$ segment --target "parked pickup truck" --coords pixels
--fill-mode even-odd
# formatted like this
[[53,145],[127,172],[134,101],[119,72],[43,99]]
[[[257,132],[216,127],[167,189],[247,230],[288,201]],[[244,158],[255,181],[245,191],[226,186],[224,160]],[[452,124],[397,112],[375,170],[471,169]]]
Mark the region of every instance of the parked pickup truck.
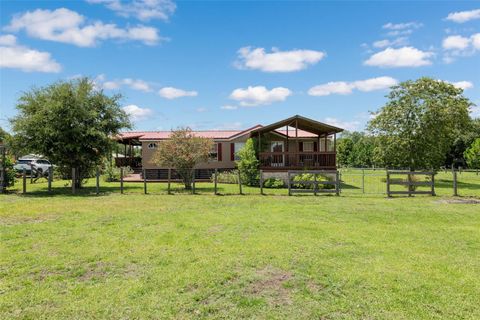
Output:
[[31,169],[31,165],[36,170],[41,173],[46,173],[52,165],[48,160],[44,159],[33,158],[27,157],[22,157],[15,162],[14,168],[16,171],[21,173],[25,169],[28,174],[30,174]]

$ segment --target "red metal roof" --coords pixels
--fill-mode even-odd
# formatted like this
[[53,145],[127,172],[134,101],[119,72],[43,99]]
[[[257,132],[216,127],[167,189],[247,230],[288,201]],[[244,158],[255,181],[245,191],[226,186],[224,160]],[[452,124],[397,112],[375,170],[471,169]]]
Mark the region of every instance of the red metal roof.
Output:
[[[129,132],[122,132],[117,136],[117,140],[137,139],[141,141],[152,140],[161,140],[168,139],[172,131],[131,131]],[[195,136],[213,139],[231,139],[248,133],[254,129],[259,127],[259,125],[245,130],[216,130],[192,131]],[[298,138],[304,138],[317,137],[317,135],[303,130],[298,129]],[[288,135],[290,138],[295,137],[295,130],[289,130]],[[286,130],[276,130],[274,131],[285,136],[286,136]]]

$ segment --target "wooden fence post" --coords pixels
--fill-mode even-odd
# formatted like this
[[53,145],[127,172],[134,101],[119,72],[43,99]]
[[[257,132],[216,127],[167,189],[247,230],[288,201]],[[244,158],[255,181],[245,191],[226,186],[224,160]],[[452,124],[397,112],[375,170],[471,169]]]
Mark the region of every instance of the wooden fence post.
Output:
[[192,184],[192,194],[195,194],[195,169],[193,169]]
[[26,187],[27,189],[26,184],[27,184],[26,181],[26,170],[27,169],[23,168],[23,186],[22,193],[25,194],[26,194]]
[[317,174],[315,173],[314,173],[314,196],[318,195],[317,194],[318,184],[317,178]]
[[167,193],[170,194],[171,194],[171,168],[169,168],[168,171],[168,186]]
[[339,196],[340,194],[340,185],[339,172],[337,169],[336,174],[336,185],[335,183],[336,189],[336,195]]
[[412,179],[410,174],[407,175],[408,187],[408,196],[411,197],[412,195]]
[[120,170],[120,189],[122,195],[124,192],[123,177],[123,167],[121,167]]
[[76,168],[72,168],[72,194],[75,194],[76,190]]
[[96,169],[96,194],[98,195],[100,191],[99,189],[100,187],[100,181],[99,183],[100,177],[100,171],[98,166]]
[[288,191],[288,195],[291,196],[291,173],[292,172],[288,171],[287,176],[288,180],[287,181]]
[[144,168],[143,167],[142,171],[144,183],[144,194],[147,194],[147,180],[146,169]]
[[390,190],[390,174],[387,169],[386,174],[386,187],[387,197],[391,197]]
[[239,194],[241,195],[243,194],[242,189],[242,184],[240,170],[237,170],[238,181],[239,187]]
[[214,173],[214,195],[217,195],[218,194],[217,189],[217,178],[218,170],[219,169],[215,168]]
[[265,194],[263,192],[263,186],[264,182],[263,179],[263,170],[260,170],[260,193],[261,195]]
[[457,171],[452,166],[453,180],[453,186],[454,196],[458,196],[458,190],[457,175]]
[[432,169],[431,182],[431,190],[432,196],[436,196],[435,191],[435,173]]
[[51,193],[52,191],[52,186],[53,172],[53,168],[51,165],[48,169],[48,192]]
[[362,193],[365,194],[365,171],[366,170],[362,169]]

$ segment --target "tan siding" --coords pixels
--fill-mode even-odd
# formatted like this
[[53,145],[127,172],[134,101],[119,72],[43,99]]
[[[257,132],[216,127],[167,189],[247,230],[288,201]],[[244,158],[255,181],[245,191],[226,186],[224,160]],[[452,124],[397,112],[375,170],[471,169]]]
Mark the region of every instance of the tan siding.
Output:
[[[245,142],[248,138],[248,134],[237,138],[230,141],[215,141],[215,143],[222,143],[222,161],[210,161],[206,163],[202,163],[197,166],[197,168],[208,169],[212,169],[217,168],[222,169],[235,167],[235,162],[230,160],[230,143],[241,142]],[[145,169],[159,169],[162,168],[152,163],[152,158],[156,149],[152,150],[148,149],[148,145],[152,141],[142,141],[142,164]],[[161,143],[161,141],[156,141],[157,145]]]

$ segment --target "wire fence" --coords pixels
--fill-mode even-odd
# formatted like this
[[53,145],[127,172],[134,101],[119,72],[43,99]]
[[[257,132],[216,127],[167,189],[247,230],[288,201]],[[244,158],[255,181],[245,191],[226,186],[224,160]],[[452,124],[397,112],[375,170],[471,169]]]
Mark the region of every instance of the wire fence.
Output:
[[[145,174],[122,174],[118,181],[105,181],[102,171],[98,170],[94,176],[84,180],[82,188],[76,188],[70,180],[61,179],[50,174],[39,177],[25,172],[18,174],[14,185],[7,188],[7,192],[28,195],[65,195],[69,194],[84,195],[101,195],[110,193],[129,194],[160,194],[231,195],[269,195],[276,196],[289,194],[287,181],[282,187],[273,188],[247,185],[237,170],[232,173],[238,178],[227,181],[220,179],[215,179],[214,173],[210,179],[193,180],[190,188],[186,188],[184,183],[178,179],[148,179]],[[347,196],[376,195],[387,196],[387,169],[346,168],[340,168],[338,174],[340,195]],[[480,197],[480,170],[455,170],[442,170],[435,172],[433,186],[435,194],[439,196],[451,196]],[[432,176],[422,176],[414,183],[416,191],[431,190],[431,184],[427,183]],[[391,191],[406,191],[408,186],[399,179],[408,179],[404,177],[395,177],[397,183],[390,185]],[[262,177],[259,181],[266,181]],[[75,175],[74,170],[71,175]]]

